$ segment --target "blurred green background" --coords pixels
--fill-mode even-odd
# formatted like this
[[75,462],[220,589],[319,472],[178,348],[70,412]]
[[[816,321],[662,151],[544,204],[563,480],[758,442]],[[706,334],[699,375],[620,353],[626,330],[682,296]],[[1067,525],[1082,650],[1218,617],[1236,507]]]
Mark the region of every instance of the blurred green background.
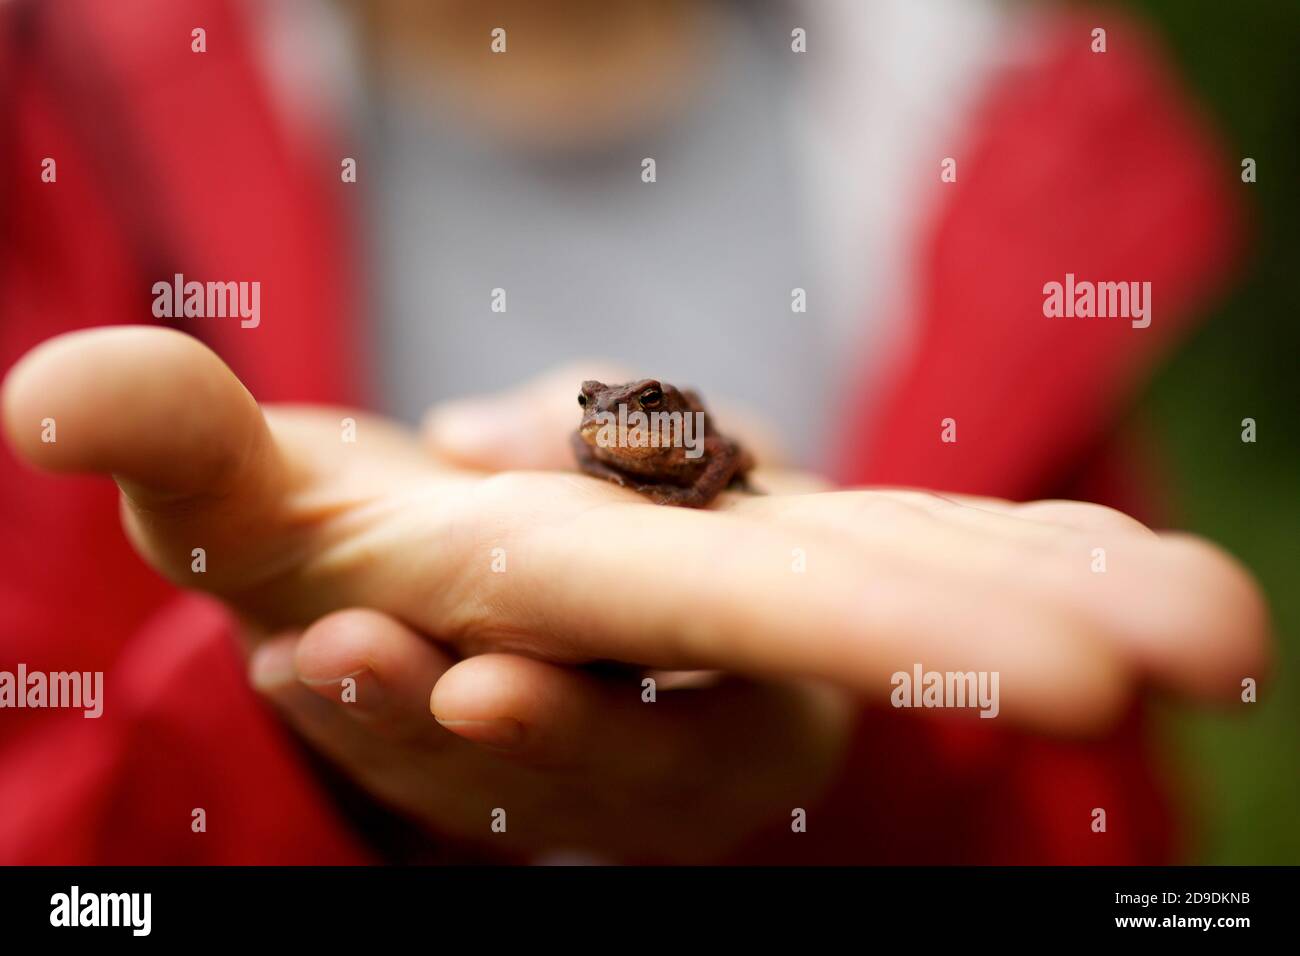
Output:
[[[1170,707],[1166,718],[1178,747],[1179,768],[1190,788],[1192,862],[1300,864],[1300,560],[1300,277],[1300,0],[1111,0],[1154,26],[1228,143],[1228,176],[1240,183],[1240,161],[1247,156],[1257,160],[1257,183],[1240,185],[1253,231],[1241,278],[1199,331],[1150,385],[1137,413],[1154,426],[1175,482],[1173,507],[1180,524],[1218,541],[1247,563],[1264,583],[1274,610],[1279,649],[1273,680],[1261,685],[1259,703],[1197,713]],[[1257,421],[1257,443],[1241,442],[1242,418]]]

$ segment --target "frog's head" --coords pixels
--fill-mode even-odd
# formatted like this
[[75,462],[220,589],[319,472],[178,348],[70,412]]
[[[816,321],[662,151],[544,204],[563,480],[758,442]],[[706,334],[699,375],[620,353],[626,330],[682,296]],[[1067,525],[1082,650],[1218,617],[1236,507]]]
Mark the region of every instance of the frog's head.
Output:
[[577,399],[584,413],[578,430],[583,440],[596,451],[598,457],[612,461],[651,458],[672,453],[672,445],[650,443],[645,427],[658,428],[661,435],[667,436],[671,413],[677,412],[675,427],[680,427],[681,416],[689,415],[692,410],[691,404],[677,388],[654,379],[644,379],[634,382],[611,386],[591,379],[583,382]]

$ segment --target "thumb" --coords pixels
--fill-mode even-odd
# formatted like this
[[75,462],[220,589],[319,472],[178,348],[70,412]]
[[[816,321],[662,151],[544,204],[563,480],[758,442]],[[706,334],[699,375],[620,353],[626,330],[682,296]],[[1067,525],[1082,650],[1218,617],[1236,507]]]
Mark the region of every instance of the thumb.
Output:
[[203,344],[180,332],[152,327],[111,327],[76,332],[50,339],[27,354],[9,372],[3,384],[3,420],[5,433],[18,456],[42,471],[111,474],[123,492],[124,520],[137,548],[164,574],[189,577],[191,545],[221,549],[248,536],[250,528],[262,522],[269,502],[278,500],[285,473],[258,404],[225,364]]

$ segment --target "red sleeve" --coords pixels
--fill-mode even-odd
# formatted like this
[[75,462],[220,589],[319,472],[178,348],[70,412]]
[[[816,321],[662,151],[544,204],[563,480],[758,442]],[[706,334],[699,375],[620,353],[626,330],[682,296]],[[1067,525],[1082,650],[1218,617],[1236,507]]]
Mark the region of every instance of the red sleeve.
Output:
[[[919,250],[914,313],[907,321],[909,345],[890,373],[883,399],[864,411],[862,439],[844,450],[844,477],[855,482],[916,485],[1024,499],[1052,491],[1086,464],[1152,368],[1186,332],[1210,294],[1221,288],[1240,242],[1235,191],[1243,188],[1236,165],[1223,157],[1216,141],[1180,93],[1162,57],[1145,38],[1112,14],[1047,21],[1039,57],[1002,76],[974,115],[966,146],[953,149],[959,164],[957,183],[932,182],[940,212]],[[1044,315],[1044,284],[1064,281],[1068,273],[1080,280],[1151,283],[1151,326],[1137,329],[1125,318],[1049,318]],[[1090,31],[1099,24],[1108,28],[1108,51],[1092,53]],[[940,442],[940,423],[948,417],[956,420],[957,442]]]
[[[104,672],[104,715],[88,720],[77,710],[0,709],[0,863],[329,863],[367,860],[290,737],[248,687],[227,616],[214,602],[178,593],[146,568],[122,535],[115,485],[105,479],[42,476],[21,465],[0,441],[0,670]],[[230,266],[232,273],[276,276],[298,320],[257,340],[271,354],[263,392],[306,400],[347,400],[345,365],[354,357],[329,330],[346,297],[330,279],[338,258],[301,254],[303,234],[329,233],[314,219],[296,219],[272,201],[282,196],[287,207],[308,187],[258,152],[283,145],[261,132],[266,113],[248,92],[254,73],[229,3],[204,0],[201,20],[223,36],[222,52],[201,60],[165,37],[187,37],[195,4],[133,4],[131,13],[94,4],[0,4],[0,169],[0,290],[0,371],[45,339],[79,327],[149,320],[148,282],[142,281],[133,228],[172,209],[122,198],[121,187],[148,186],[136,195],[152,199],[164,191],[101,142],[106,131],[132,129],[145,107],[171,120],[153,147],[190,150],[162,167],[187,184],[202,217],[180,216],[215,246],[239,256],[254,245],[272,249],[258,269]],[[117,61],[126,60],[138,82],[112,101],[123,115],[95,113],[99,98],[78,96],[77,77],[121,79]],[[187,84],[198,93],[187,115],[204,135],[176,136],[174,97]],[[248,113],[251,134],[212,134],[213,122],[231,123]],[[213,202],[209,182],[228,182],[232,168],[242,187]],[[57,186],[40,178],[44,157],[57,159]],[[191,831],[192,810],[206,810],[207,833]],[[275,224],[252,235],[238,225],[250,220]],[[83,51],[96,70],[80,70]],[[250,151],[230,159],[241,143]]]
[[[911,340],[879,402],[865,411],[861,440],[845,447],[843,477],[850,482],[922,486],[1022,499],[1049,496],[1106,464],[1099,455],[1139,383],[1188,329],[1205,299],[1225,281],[1240,240],[1233,190],[1241,188],[1239,174],[1178,90],[1164,60],[1144,36],[1114,14],[1090,14],[1086,21],[1071,17],[1043,21],[1041,56],[1001,77],[975,116],[967,146],[957,151],[959,182],[941,185],[940,213],[921,250]],[[1107,738],[1087,742],[1054,740],[970,721],[930,720],[903,712],[864,712],[844,778],[811,817],[808,835],[792,839],[787,821],[756,846],[758,858],[830,862],[1168,863],[1178,829],[1138,710]],[[1043,285],[1069,274],[1095,281],[1150,281],[1153,317],[1149,328],[1134,328],[1129,320],[1046,318]],[[1107,53],[1091,52],[1091,30],[1108,29]],[[956,419],[958,442],[940,442],[940,422]],[[1105,834],[1091,827],[1097,807],[1108,813]]]
[[[247,685],[226,612],[216,603],[193,594],[173,599],[127,640],[104,678],[102,717],[86,719],[79,710],[45,711],[26,723],[26,732],[6,734],[0,753],[0,860],[10,864],[154,865],[183,864],[351,864],[371,862],[371,855],[350,833],[286,732]],[[194,810],[203,809],[206,831],[193,830]],[[96,635],[84,634],[81,643],[91,646]]]

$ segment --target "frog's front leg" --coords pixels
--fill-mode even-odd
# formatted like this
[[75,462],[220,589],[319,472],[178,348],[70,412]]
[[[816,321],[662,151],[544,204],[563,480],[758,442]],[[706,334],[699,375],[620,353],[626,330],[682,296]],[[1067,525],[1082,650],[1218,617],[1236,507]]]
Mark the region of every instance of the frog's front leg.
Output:
[[579,433],[575,432],[571,436],[571,443],[579,469],[587,475],[610,481],[624,487],[633,486],[625,474],[603,462],[597,458],[589,445],[584,441]]
[[635,491],[658,504],[697,508],[707,507],[735,476],[740,463],[736,455],[717,454],[710,458],[708,463],[691,484],[684,486],[666,482],[652,482],[642,481],[598,459],[590,447],[577,432],[570,438],[578,466],[583,473],[612,482],[622,487]]
[[599,459],[578,433],[570,437],[579,469],[587,475],[609,481],[619,486],[639,493],[661,504],[672,503],[665,495],[665,491],[686,492],[690,489],[656,482],[644,482]]

